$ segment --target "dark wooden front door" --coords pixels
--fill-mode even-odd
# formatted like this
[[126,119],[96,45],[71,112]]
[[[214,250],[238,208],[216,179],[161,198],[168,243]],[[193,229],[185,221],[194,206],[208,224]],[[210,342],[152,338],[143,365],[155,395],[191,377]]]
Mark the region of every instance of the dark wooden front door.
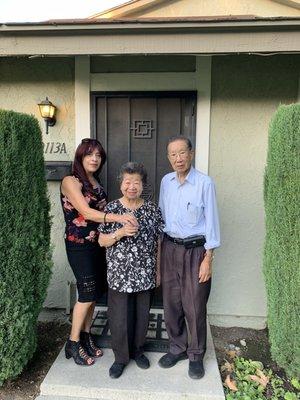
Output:
[[[194,145],[195,141],[195,112],[196,94],[192,92],[167,93],[163,92],[147,93],[123,93],[117,94],[97,93],[93,94],[93,114],[94,136],[101,142],[107,153],[107,162],[101,174],[101,179],[110,200],[121,197],[117,176],[121,165],[129,161],[142,162],[148,171],[148,183],[143,192],[143,197],[158,202],[160,182],[163,176],[171,170],[166,154],[166,147],[168,139],[173,136],[182,135],[189,137]],[[161,296],[158,292],[154,300],[154,305],[161,305]]]

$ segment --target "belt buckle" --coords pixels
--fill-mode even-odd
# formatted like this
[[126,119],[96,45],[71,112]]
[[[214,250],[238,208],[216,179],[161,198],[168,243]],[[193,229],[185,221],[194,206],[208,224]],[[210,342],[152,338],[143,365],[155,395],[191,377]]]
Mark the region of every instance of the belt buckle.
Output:
[[171,236],[167,234],[166,235],[167,239],[173,243],[178,244],[178,239]]

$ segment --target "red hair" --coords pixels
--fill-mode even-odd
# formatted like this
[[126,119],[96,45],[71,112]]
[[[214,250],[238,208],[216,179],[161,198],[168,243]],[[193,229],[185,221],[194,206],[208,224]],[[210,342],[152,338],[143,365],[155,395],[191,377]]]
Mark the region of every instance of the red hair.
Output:
[[96,180],[99,181],[99,173],[101,172],[102,168],[106,161],[106,154],[100,142],[95,139],[91,139],[87,138],[82,140],[81,144],[77,148],[75,154],[74,161],[72,167],[72,174],[83,184],[84,188],[90,191],[93,191],[93,187],[89,181],[85,170],[82,163],[85,156],[90,154],[96,149],[100,152],[101,160],[100,166],[97,171],[93,174]]

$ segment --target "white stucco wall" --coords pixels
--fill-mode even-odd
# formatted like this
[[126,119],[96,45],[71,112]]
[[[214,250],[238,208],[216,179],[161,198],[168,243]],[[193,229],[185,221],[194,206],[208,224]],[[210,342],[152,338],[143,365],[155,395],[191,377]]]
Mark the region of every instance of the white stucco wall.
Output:
[[[43,134],[43,141],[45,145],[45,159],[51,161],[60,160],[65,162],[73,159],[75,143],[74,128],[74,60],[70,58],[38,58],[34,59],[22,58],[0,58],[0,108],[33,114],[40,122]],[[52,226],[51,236],[54,247],[53,259],[54,267],[51,281],[48,291],[48,295],[45,303],[45,307],[65,307],[66,281],[72,276],[66,259],[63,240],[63,217],[59,201],[59,182],[49,182],[48,187],[51,204]],[[43,120],[40,116],[37,104],[47,96],[57,107],[57,122],[55,126],[49,128],[49,134],[45,135],[45,125]],[[57,143],[65,143],[66,153],[54,153],[57,148]]]
[[210,298],[209,311],[213,323],[225,325],[263,327],[266,314],[266,302],[264,284],[262,273],[262,256],[264,236],[263,178],[267,147],[268,125],[273,114],[280,103],[286,104],[297,101],[297,95],[300,58],[296,56],[261,57],[253,56],[234,56],[230,57],[214,57],[212,64],[212,93],[209,172],[216,182],[221,223],[222,246],[216,253],[212,293]]

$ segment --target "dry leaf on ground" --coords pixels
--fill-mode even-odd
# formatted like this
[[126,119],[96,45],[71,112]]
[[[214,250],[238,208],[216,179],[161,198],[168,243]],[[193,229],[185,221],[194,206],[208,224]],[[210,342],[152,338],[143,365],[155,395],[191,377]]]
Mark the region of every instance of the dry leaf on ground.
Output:
[[266,386],[269,382],[269,377],[266,376],[261,370],[257,369],[256,372],[256,373],[261,379],[262,384],[265,388]]
[[234,368],[234,365],[233,364],[228,362],[227,360],[224,364],[224,365],[221,366],[221,372],[226,372],[230,374],[232,371],[233,373]]
[[237,351],[235,350],[226,350],[226,355],[227,353],[228,357],[232,359],[236,357],[237,355]]
[[237,391],[238,390],[236,384],[236,383],[233,379],[232,381],[229,374],[228,374],[224,382],[224,383],[229,389],[233,391]]
[[265,388],[269,382],[269,379],[261,370],[257,369],[256,371],[257,375],[249,375],[250,379],[258,383],[264,387]]

